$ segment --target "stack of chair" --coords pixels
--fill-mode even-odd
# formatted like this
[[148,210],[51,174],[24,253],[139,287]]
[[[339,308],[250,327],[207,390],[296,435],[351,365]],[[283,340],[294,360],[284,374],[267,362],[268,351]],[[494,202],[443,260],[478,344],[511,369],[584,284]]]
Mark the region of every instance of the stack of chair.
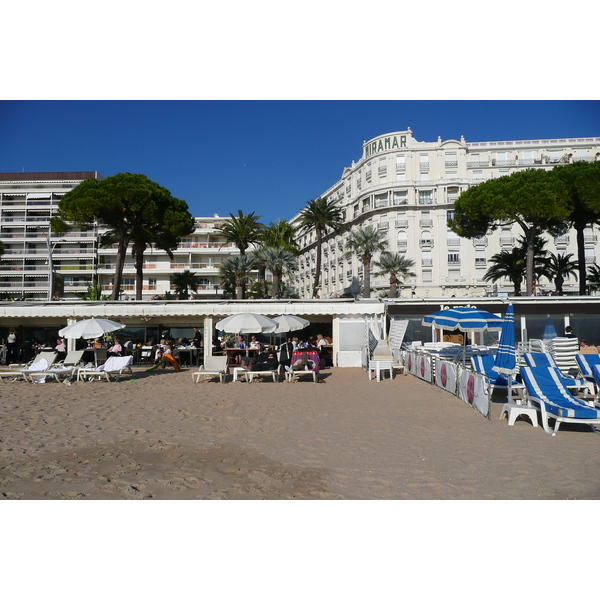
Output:
[[576,356],[579,351],[579,342],[577,338],[572,338],[558,337],[551,340],[548,345],[548,349],[554,358],[557,367],[566,375],[579,373],[579,367],[576,360]]

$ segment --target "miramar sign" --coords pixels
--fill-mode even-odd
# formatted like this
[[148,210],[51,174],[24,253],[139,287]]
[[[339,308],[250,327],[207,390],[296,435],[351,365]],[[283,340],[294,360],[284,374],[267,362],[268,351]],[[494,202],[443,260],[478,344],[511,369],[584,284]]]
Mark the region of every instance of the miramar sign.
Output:
[[367,143],[363,146],[364,150],[364,158],[368,158],[375,154],[386,151],[391,151],[396,149],[407,148],[407,135],[393,135],[391,136],[383,137]]

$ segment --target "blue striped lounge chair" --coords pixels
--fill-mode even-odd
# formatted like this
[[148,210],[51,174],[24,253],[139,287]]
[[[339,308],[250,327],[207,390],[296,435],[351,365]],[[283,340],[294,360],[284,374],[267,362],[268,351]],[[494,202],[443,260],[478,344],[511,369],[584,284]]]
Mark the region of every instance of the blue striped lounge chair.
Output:
[[523,355],[527,366],[535,368],[538,367],[546,367],[554,369],[558,378],[560,378],[565,387],[571,390],[583,390],[585,395],[587,396],[588,392],[595,393],[593,386],[589,381],[584,378],[575,378],[564,375],[557,365],[552,355],[548,353],[526,353]]
[[[506,376],[495,371],[493,369],[495,362],[495,356],[491,354],[482,354],[480,355],[473,355],[471,358],[471,364],[476,372],[486,375],[490,381],[491,390],[497,389],[508,389],[508,380]],[[523,386],[518,381],[514,380],[511,383],[511,387],[519,388]]]
[[585,380],[593,383],[596,387],[596,394],[600,393],[600,382],[595,379],[593,369],[593,365],[600,365],[600,354],[577,354],[575,357],[580,370],[580,374]]
[[[526,388],[527,400],[535,406],[540,413],[542,426],[546,432],[554,436],[557,432],[561,423],[589,424],[595,432],[595,425],[600,424],[600,410],[584,400],[574,397],[566,387],[552,367],[522,367],[520,373]],[[549,422],[550,418],[555,420],[554,430],[550,429]]]

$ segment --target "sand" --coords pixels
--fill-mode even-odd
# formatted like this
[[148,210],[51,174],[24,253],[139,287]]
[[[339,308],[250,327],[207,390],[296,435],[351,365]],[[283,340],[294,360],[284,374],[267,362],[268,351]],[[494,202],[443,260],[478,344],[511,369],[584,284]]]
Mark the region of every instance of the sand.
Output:
[[251,383],[210,381],[194,384],[188,368],[176,373],[169,369],[150,373],[140,370],[118,382],[78,382],[69,387],[55,382],[34,385],[24,382],[0,383],[0,499],[357,499],[431,499],[598,499],[600,495],[600,436],[588,426],[563,425],[555,438],[522,419],[511,427],[499,417],[503,396],[495,398],[490,421],[451,394],[409,375],[377,382],[359,368],[333,368],[323,371],[324,385],[306,381],[274,383],[267,379]]

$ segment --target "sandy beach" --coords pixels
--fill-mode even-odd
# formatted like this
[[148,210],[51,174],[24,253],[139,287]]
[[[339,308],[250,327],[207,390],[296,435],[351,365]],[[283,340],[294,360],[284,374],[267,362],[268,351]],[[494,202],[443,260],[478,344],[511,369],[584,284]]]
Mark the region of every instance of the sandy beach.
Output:
[[0,497],[4,499],[352,499],[432,499],[600,499],[600,437],[587,426],[563,425],[555,438],[523,420],[510,427],[499,418],[503,396],[495,400],[490,421],[457,398],[410,375],[377,382],[359,368],[333,368],[322,372],[325,383],[318,385],[309,380],[292,383],[265,380],[251,383],[210,381],[194,385],[189,370],[138,371],[116,383],[98,381],[67,386],[53,382],[33,385],[25,382],[0,383]]

